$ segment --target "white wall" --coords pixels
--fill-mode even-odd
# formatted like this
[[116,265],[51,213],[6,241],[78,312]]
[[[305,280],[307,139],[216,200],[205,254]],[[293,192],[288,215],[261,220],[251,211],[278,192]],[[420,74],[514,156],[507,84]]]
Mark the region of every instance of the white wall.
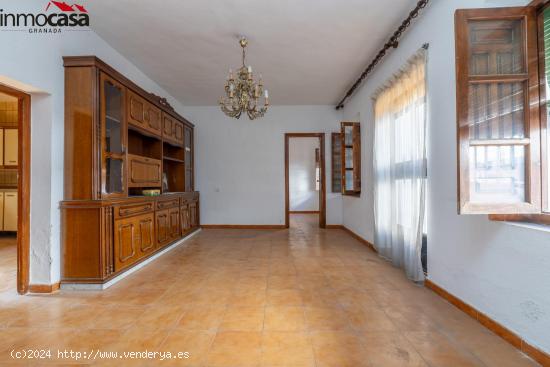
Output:
[[526,5],[527,0],[501,0],[495,1],[471,0],[451,1],[453,0],[432,1],[426,10],[402,40],[398,49],[390,53],[351,101],[345,107],[345,118],[350,119],[360,113],[362,126],[363,188],[361,198],[344,198],[344,224],[369,240],[373,240],[374,225],[373,221],[372,160],[373,126],[371,94],[425,42],[430,42],[428,68],[429,113],[428,166],[429,181],[428,194],[428,256],[429,278],[434,282],[517,333],[531,343],[550,353],[550,233],[503,223],[492,222],[485,216],[457,216],[456,143],[454,43],[454,12],[457,7],[465,8]]
[[[63,199],[63,153],[64,131],[64,71],[61,56],[70,55],[96,55],[147,90],[168,98],[171,104],[181,113],[182,106],[132,64],[91,31],[79,31],[73,32],[64,30],[60,35],[30,34],[26,32],[0,32],[0,43],[5,51],[0,58],[0,80],[5,84],[18,85],[20,89],[31,92],[31,137],[32,141],[31,154],[31,241],[30,284],[49,284],[60,280],[60,222],[59,201]],[[45,2],[37,0],[26,0],[3,5],[4,13],[13,12],[36,13],[44,10]],[[92,26],[94,20],[92,14],[90,19]]]
[[291,211],[319,211],[319,191],[316,190],[316,156],[315,152],[319,147],[319,138],[291,138],[289,141],[289,203]]
[[[326,170],[326,182],[331,183],[330,133],[339,130],[340,112],[335,110],[333,106],[272,106],[263,118],[251,121],[246,116],[238,120],[225,116],[217,106],[199,107],[186,106],[185,111],[188,118],[195,123],[196,145],[196,178],[195,185],[197,190],[201,191],[201,224],[284,225],[285,196],[284,181],[284,134],[288,132],[325,132]],[[341,195],[327,191],[327,224],[342,224]]]

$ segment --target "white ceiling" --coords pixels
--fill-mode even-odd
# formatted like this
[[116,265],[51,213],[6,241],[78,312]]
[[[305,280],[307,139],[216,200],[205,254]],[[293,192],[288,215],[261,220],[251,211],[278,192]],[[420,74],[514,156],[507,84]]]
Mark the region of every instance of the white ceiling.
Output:
[[281,105],[336,104],[401,21],[416,4],[416,0],[174,0],[157,1],[129,0],[90,0],[84,2],[91,15],[91,26],[98,34],[149,76],[185,105],[215,105],[223,92],[223,85],[230,67],[235,69],[240,66],[241,53],[237,35],[244,34],[250,39],[246,63],[252,65],[254,72],[263,74],[264,83],[269,90],[271,103]]

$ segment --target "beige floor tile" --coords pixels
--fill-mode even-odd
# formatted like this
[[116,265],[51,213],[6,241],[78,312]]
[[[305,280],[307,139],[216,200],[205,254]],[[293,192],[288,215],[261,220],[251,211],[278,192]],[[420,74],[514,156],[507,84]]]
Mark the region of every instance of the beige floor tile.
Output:
[[344,310],[352,327],[357,330],[382,331],[393,331],[398,330],[396,326],[381,308],[373,307],[355,307]]
[[265,308],[264,330],[269,331],[306,331],[305,312],[303,307],[289,306],[269,306]]
[[324,331],[328,330],[335,331],[351,330],[351,326],[344,310],[333,308],[305,307],[306,324],[309,331]]
[[261,363],[262,332],[240,332],[228,331],[226,332],[219,332],[216,336],[208,354],[207,365],[214,367],[243,366],[243,367],[254,366],[259,366]]
[[267,304],[274,306],[302,306],[303,304],[302,296],[300,291],[296,289],[272,289],[268,288],[267,293]]
[[262,346],[262,366],[274,366],[315,367],[315,360],[313,350],[308,334],[301,332],[277,332],[267,331],[263,333]]
[[261,331],[264,326],[264,307],[229,306],[226,310],[220,326],[220,330],[225,331]]
[[215,331],[219,328],[224,316],[226,308],[222,306],[202,307],[204,306],[194,306],[185,310],[178,323],[177,328],[192,330]]

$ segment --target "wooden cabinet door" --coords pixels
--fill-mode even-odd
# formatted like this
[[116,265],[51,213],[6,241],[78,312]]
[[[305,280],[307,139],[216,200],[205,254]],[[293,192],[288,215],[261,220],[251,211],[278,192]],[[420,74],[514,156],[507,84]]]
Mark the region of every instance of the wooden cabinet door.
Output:
[[145,121],[146,129],[151,132],[161,137],[162,132],[161,119],[162,113],[161,115],[161,110],[149,103],[147,105],[145,115]]
[[4,166],[18,166],[18,129],[4,129]]
[[156,212],[156,226],[157,248],[165,244],[170,241],[170,235],[169,237],[170,227],[169,210],[168,209],[162,210]]
[[18,215],[18,192],[4,192],[4,214],[3,212],[4,219],[4,231],[17,231]]
[[125,197],[127,193],[126,164],[126,145],[127,129],[125,108],[126,102],[126,88],[120,83],[106,74],[101,73],[100,80],[100,109],[101,131],[101,143],[102,165],[101,170],[102,194],[102,198],[119,197]]
[[4,192],[0,192],[0,231],[3,230],[4,223],[3,218],[4,220]]
[[184,145],[184,124],[178,121],[174,121],[173,124],[173,137],[175,142],[179,145]]
[[139,259],[139,249],[141,241],[140,236],[139,221],[134,217],[122,219],[115,221],[114,246],[114,259],[115,271],[118,271],[131,265]]
[[161,161],[155,159],[134,155],[128,154],[128,163],[129,169],[128,176],[129,178],[128,183],[128,187],[161,187]]
[[197,202],[189,203],[190,226],[192,228],[196,228],[198,225],[198,204]]
[[169,116],[165,114],[163,114],[163,138],[166,140],[173,141],[174,139],[174,120]]
[[128,123],[131,125],[136,126],[153,134],[160,136],[162,132],[161,121],[161,110],[143,98],[132,91],[128,90]]
[[135,93],[128,89],[127,100],[128,98],[128,122],[129,124],[143,128],[145,128],[145,118],[147,105],[146,101]]
[[194,190],[194,174],[193,140],[193,129],[185,125],[184,130],[184,149],[185,181],[185,191],[189,192]]
[[0,129],[0,165],[4,165],[4,129]]
[[139,249],[141,254],[144,255],[149,253],[155,249],[154,222],[154,215],[155,214],[152,213],[136,218],[139,227],[140,239],[140,247]]
[[189,207],[188,203],[183,203],[180,209],[181,224],[182,234],[185,235],[190,229],[190,220]]
[[169,231],[170,239],[173,240],[178,239],[180,236],[180,209],[181,208],[177,207],[169,210],[169,221],[170,227]]

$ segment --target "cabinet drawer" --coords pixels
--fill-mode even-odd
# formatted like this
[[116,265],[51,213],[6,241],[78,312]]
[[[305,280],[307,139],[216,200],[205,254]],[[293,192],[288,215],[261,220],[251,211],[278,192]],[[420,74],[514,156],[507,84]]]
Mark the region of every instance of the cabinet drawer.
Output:
[[161,187],[161,161],[155,159],[128,154],[128,166],[129,171],[128,178],[129,176],[128,185],[130,187]]
[[149,202],[145,203],[139,203],[124,205],[119,206],[115,207],[115,218],[122,218],[134,216],[146,213],[152,212],[154,209],[154,202]]
[[156,206],[157,210],[160,210],[169,208],[178,207],[179,205],[179,198],[175,197],[177,198],[175,198],[168,200],[157,201],[157,205]]

